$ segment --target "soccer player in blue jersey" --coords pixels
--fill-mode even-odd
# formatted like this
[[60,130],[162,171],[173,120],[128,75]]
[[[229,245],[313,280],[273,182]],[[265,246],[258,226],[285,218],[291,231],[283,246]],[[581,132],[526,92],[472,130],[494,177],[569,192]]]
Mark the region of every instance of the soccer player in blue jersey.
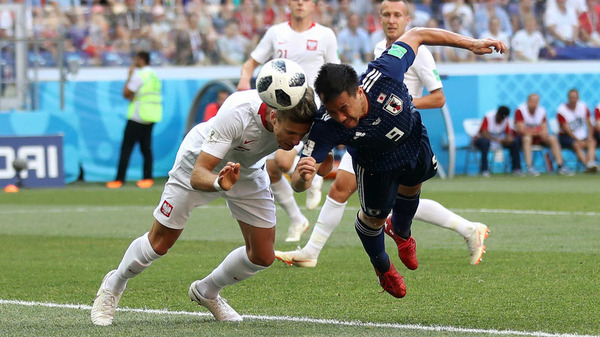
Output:
[[[359,77],[350,65],[328,63],[322,66],[315,82],[315,89],[323,104],[316,116],[300,160],[292,177],[292,185],[295,191],[304,191],[310,186],[313,176],[332,148],[340,144],[346,145],[352,157],[356,176],[361,206],[355,221],[355,228],[370,259],[383,289],[395,297],[401,298],[407,293],[402,276],[397,272],[385,250],[383,226],[388,214],[393,210],[391,221],[394,240],[414,241],[411,236],[411,223],[419,202],[420,188],[422,183],[436,174],[437,162],[430,145],[426,130],[403,81],[404,74],[414,61],[415,53],[420,45],[441,45],[467,49],[479,55],[495,51],[503,53],[507,47],[500,41],[492,39],[475,39],[439,29],[413,28],[404,34],[384,52],[380,58],[369,63],[367,70]],[[414,248],[398,252],[402,261],[409,269],[415,269],[418,264]]]

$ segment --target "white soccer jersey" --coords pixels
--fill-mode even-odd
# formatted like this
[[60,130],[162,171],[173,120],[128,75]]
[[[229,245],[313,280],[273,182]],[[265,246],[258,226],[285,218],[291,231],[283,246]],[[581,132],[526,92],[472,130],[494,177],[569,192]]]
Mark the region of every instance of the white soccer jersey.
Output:
[[523,104],[519,105],[515,113],[515,123],[518,122],[523,121],[526,128],[533,128],[541,126],[546,120],[546,111],[544,107],[538,106],[532,115],[528,108],[526,103],[521,103]]
[[[567,123],[573,133],[577,139],[582,140],[586,139],[588,135],[588,126],[587,121],[589,118],[589,110],[586,104],[582,102],[578,102],[574,110],[572,110],[564,103],[560,104],[557,110],[557,115],[559,122],[563,123]],[[562,131],[561,134],[565,134]]]
[[484,131],[488,131],[488,132],[492,137],[500,139],[504,139],[510,131],[509,118],[505,118],[502,122],[498,123],[496,121],[496,110],[488,111],[485,116],[481,127],[480,132]]
[[[436,65],[433,56],[426,46],[422,45],[418,49],[415,59],[412,65],[405,74],[404,82],[408,89],[410,95],[414,98],[419,98],[423,96],[423,89],[426,88],[430,92],[442,88],[442,83],[436,68]],[[382,40],[375,47],[374,52],[375,60],[386,50],[386,40]]]
[[261,100],[256,90],[248,90],[234,93],[225,100],[217,115],[206,122],[199,124],[190,130],[189,134],[185,138],[178,152],[173,171],[179,167],[187,173],[191,173],[200,151],[207,153],[222,159],[221,163],[212,171],[217,174],[228,162],[240,163],[240,179],[252,179],[263,173],[264,157],[279,148],[276,138],[272,132],[266,129],[265,119],[267,106]]
[[513,36],[511,44],[513,51],[517,52],[518,51],[522,53],[527,58],[534,61],[538,61],[539,57],[539,53],[542,48],[546,45],[546,41],[540,32],[536,31],[530,34],[524,29],[520,30]]
[[286,58],[296,62],[303,68],[307,76],[308,84],[312,87],[321,66],[325,63],[340,63],[337,48],[337,40],[334,33],[331,29],[314,22],[309,29],[303,32],[297,32],[292,29],[289,22],[283,22],[270,27],[250,56],[259,63],[264,63],[273,58]]

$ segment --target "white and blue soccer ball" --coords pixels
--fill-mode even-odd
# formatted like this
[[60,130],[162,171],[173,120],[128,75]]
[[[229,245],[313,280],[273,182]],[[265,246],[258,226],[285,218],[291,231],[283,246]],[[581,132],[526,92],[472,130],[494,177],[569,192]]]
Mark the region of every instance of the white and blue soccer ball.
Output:
[[280,110],[287,110],[295,107],[304,96],[308,86],[305,73],[301,66],[295,62],[287,59],[280,58],[271,60],[263,65],[257,76],[256,83],[256,87],[259,95],[263,102],[273,108]]

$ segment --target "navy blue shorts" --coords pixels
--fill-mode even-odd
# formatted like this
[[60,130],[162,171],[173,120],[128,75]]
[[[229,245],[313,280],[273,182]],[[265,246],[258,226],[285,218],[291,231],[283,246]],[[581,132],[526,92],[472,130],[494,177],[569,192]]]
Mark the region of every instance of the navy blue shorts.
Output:
[[394,170],[379,172],[370,171],[358,166],[353,160],[353,165],[356,175],[359,198],[363,212],[369,216],[383,219],[387,217],[394,205],[398,191],[399,185],[408,186],[415,186],[427,180],[435,175],[437,171],[437,160],[431,148],[427,134],[424,128],[421,140],[421,146],[417,159],[408,164]]
[[562,148],[565,149],[572,149],[572,146],[574,142],[573,138],[565,134],[559,134],[559,142]]

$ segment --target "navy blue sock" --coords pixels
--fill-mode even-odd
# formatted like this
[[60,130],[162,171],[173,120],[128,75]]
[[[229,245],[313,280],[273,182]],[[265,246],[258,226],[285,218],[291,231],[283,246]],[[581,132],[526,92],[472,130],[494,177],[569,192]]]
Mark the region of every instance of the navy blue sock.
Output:
[[420,192],[414,196],[408,197],[397,195],[395,203],[393,207],[393,212],[391,220],[393,231],[403,239],[408,239],[411,235],[411,230],[412,220],[415,214],[418,207],[419,202]]
[[355,222],[355,228],[366,252],[369,256],[372,264],[377,270],[383,273],[387,272],[390,268],[390,262],[389,257],[385,250],[385,245],[384,241],[385,237],[383,232],[383,228],[376,230],[366,226],[357,216]]

